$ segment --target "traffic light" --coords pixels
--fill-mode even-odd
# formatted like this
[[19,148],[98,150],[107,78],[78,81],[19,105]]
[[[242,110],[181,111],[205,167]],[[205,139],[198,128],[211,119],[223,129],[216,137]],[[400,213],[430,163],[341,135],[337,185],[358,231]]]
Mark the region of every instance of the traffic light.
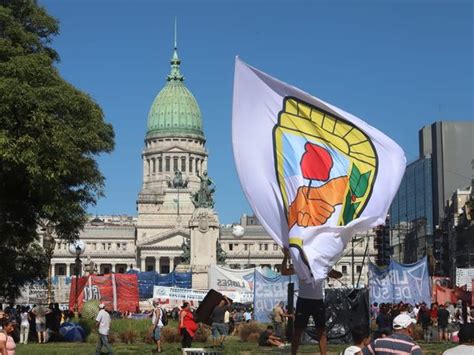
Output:
[[379,266],[384,266],[389,265],[392,252],[390,244],[390,229],[389,225],[385,225],[377,227],[375,239],[374,246],[377,252],[376,259],[376,264]]

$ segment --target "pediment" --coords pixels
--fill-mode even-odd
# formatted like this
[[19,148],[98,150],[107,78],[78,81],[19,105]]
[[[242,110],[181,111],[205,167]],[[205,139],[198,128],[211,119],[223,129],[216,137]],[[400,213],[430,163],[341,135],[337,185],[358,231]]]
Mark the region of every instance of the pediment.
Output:
[[183,240],[183,238],[188,239],[190,238],[190,230],[183,228],[174,228],[176,229],[171,229],[155,235],[146,240],[138,246],[142,249],[150,249],[168,247],[174,247],[178,246],[181,247]]
[[173,146],[167,149],[164,149],[163,152],[172,153],[188,153],[189,151],[179,146]]

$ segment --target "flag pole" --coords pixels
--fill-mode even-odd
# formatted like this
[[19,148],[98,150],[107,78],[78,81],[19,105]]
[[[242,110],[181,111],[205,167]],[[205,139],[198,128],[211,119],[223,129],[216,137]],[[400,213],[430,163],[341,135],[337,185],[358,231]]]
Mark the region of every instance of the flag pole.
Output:
[[[368,252],[368,249],[370,241],[368,239],[366,246],[362,262],[362,266],[360,271],[358,277],[356,288],[358,288],[361,276],[365,262],[365,259]],[[368,238],[368,232],[367,234],[367,240]]]

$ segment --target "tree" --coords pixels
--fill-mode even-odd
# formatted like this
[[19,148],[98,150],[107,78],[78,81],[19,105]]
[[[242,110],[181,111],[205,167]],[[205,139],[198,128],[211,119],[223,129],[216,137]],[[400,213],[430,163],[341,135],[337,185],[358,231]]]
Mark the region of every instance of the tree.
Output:
[[[38,222],[44,218],[54,224],[56,235],[61,239],[72,240],[84,225],[87,206],[95,203],[103,194],[104,178],[98,168],[96,159],[99,154],[112,151],[114,146],[114,134],[112,126],[104,122],[103,111],[91,97],[77,89],[62,78],[55,66],[60,57],[50,45],[53,36],[58,35],[58,22],[33,0],[0,0],[0,239],[0,296],[7,290],[11,296],[16,295],[20,286],[35,277],[42,277],[45,273],[45,259],[31,244],[38,240]],[[29,268],[26,264],[33,261],[39,264],[37,268]],[[25,270],[18,270],[20,260],[24,262]]]

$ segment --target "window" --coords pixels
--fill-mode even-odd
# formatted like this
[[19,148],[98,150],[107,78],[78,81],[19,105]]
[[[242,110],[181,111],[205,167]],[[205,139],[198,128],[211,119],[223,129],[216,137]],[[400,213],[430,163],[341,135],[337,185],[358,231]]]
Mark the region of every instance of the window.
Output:
[[278,246],[279,245],[275,244],[273,246],[273,251],[278,251]]
[[122,266],[121,265],[118,269],[118,273],[125,273],[125,268]]
[[97,243],[92,243],[92,246],[93,250],[97,250]]
[[166,157],[165,160],[166,158],[165,165],[165,171],[168,172],[170,171],[170,157]]
[[181,159],[181,171],[184,172],[186,171],[186,160],[183,156]]
[[105,250],[106,250],[106,243],[102,243],[102,249]]
[[66,275],[66,273],[65,266],[61,265],[58,266],[57,275],[62,276]]
[[178,169],[178,157],[173,157],[173,171],[177,171]]
[[121,243],[116,243],[117,247],[117,250],[120,250],[121,246]]
[[232,251],[233,249],[233,245],[231,242],[229,245],[229,250]]
[[362,266],[361,265],[357,265],[356,268],[356,272],[359,273],[362,271]]
[[191,156],[189,159],[189,171],[190,173],[193,172],[193,159]]
[[122,243],[122,250],[126,251],[127,249],[127,243]]
[[107,243],[107,250],[111,250],[112,246],[112,243]]
[[244,250],[247,251],[248,251],[249,244],[248,246],[248,244],[244,244]]
[[264,244],[264,250],[267,251],[268,251],[268,244]]
[[156,161],[154,157],[152,160],[152,173],[155,174],[156,172]]
[[195,168],[196,173],[200,173],[199,168],[199,164],[200,160],[198,159],[196,159],[195,161],[196,165],[195,163],[196,167]]
[[158,158],[158,171],[161,173],[163,170],[162,158],[160,158],[162,157]]
[[263,249],[263,244],[259,244],[259,250],[262,251]]
[[151,167],[150,159],[147,159],[146,162],[146,169],[147,175],[150,175],[150,165]]
[[347,267],[348,266],[344,265],[342,267],[342,272],[345,276],[347,273]]

